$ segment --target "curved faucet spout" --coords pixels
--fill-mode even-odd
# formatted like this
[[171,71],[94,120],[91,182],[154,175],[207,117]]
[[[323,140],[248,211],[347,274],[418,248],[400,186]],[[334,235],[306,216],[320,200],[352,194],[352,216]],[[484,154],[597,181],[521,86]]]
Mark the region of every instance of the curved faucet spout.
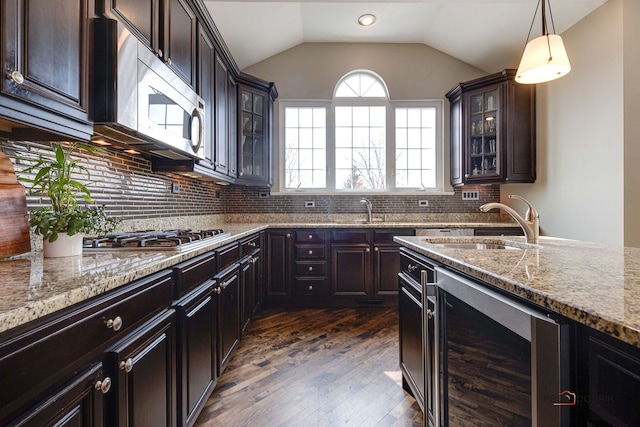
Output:
[[528,243],[537,244],[539,235],[539,216],[532,204],[520,196],[514,195],[509,195],[508,197],[523,201],[527,206],[527,210],[524,217],[523,217],[510,207],[501,203],[488,203],[479,207],[482,212],[486,212],[492,209],[501,209],[508,213],[520,225],[523,230]]
[[359,201],[364,204],[365,204],[367,209],[368,215],[368,223],[371,223],[372,221],[372,204],[367,198],[363,198]]

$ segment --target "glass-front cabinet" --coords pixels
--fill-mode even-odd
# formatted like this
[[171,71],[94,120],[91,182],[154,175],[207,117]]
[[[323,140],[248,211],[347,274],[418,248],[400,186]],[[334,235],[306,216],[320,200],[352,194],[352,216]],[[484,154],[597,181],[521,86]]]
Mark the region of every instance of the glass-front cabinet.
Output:
[[535,85],[522,85],[514,82],[515,70],[505,70],[482,78],[459,84],[446,94],[451,104],[451,183],[455,186],[470,184],[516,182],[534,182],[536,169],[535,160]]
[[249,85],[242,81],[242,75],[238,87],[238,175],[237,182],[241,184],[254,185],[271,185],[271,158],[272,131],[273,101],[277,95],[274,86],[270,83],[265,84],[264,87]]

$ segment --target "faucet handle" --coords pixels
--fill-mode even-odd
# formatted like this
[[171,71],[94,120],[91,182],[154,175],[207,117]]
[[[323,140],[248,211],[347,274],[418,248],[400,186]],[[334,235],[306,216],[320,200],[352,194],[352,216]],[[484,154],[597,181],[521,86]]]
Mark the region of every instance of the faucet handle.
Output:
[[530,202],[524,198],[520,196],[516,195],[508,195],[508,198],[520,200],[526,204],[527,206],[527,210],[525,214],[525,220],[530,221],[533,219],[531,218],[535,219],[539,218],[539,216],[536,210]]

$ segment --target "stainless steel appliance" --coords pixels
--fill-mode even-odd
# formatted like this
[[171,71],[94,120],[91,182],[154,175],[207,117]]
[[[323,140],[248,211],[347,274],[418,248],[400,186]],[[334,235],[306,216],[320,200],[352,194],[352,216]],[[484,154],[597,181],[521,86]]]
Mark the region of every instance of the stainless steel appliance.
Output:
[[425,316],[433,322],[425,327],[427,388],[425,425],[440,426],[470,425],[477,426],[541,426],[548,427],[569,425],[570,410],[562,401],[564,391],[569,388],[569,361],[567,352],[570,326],[542,311],[530,307],[459,274],[438,266],[434,281],[423,274],[423,283],[431,303],[425,306]]
[[204,102],[190,86],[174,73],[119,22],[104,18],[98,18],[93,21],[95,44],[101,48],[96,50],[92,73],[92,85],[94,130],[97,135],[132,146],[137,149],[176,160],[205,158],[204,150],[205,108]]
[[183,229],[176,230],[156,231],[143,231],[116,233],[103,236],[91,237],[83,237],[83,252],[93,252],[109,250],[174,250],[178,251],[192,249],[198,246],[203,246],[227,238],[231,234],[221,229],[216,229],[196,231]]

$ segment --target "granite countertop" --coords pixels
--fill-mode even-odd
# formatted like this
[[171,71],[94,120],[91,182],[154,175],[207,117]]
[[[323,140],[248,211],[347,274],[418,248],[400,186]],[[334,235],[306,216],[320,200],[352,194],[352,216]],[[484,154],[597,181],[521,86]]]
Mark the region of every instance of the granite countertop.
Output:
[[265,224],[225,224],[225,231],[229,232],[230,236],[205,246],[199,246],[192,250],[177,251],[167,250],[132,250],[85,253],[81,256],[58,258],[43,258],[42,253],[35,251],[0,261],[0,274],[3,279],[0,288],[0,333],[21,325],[141,278],[170,267],[180,262],[194,257],[267,228]]
[[[443,243],[447,239],[452,242],[477,241],[483,238],[429,238],[413,236],[398,236],[393,239],[404,246],[452,268],[502,289],[508,292],[640,348],[640,249],[608,246],[571,240],[541,237],[536,248],[529,248],[523,237],[512,237],[497,239],[512,242],[512,246],[519,246],[520,250],[486,250],[449,248],[433,243]],[[488,242],[496,241],[496,237],[483,239]]]
[[322,223],[232,223],[216,224],[216,228],[221,228],[230,233],[229,237],[207,245],[181,251],[128,250],[124,251],[85,252],[82,256],[63,258],[43,258],[41,252],[37,251],[14,257],[0,260],[0,274],[4,278],[0,290],[0,333],[16,327],[54,312],[172,266],[180,262],[209,251],[267,228],[464,228],[515,226],[514,223],[451,222],[379,222],[369,223],[357,221],[342,221]]

